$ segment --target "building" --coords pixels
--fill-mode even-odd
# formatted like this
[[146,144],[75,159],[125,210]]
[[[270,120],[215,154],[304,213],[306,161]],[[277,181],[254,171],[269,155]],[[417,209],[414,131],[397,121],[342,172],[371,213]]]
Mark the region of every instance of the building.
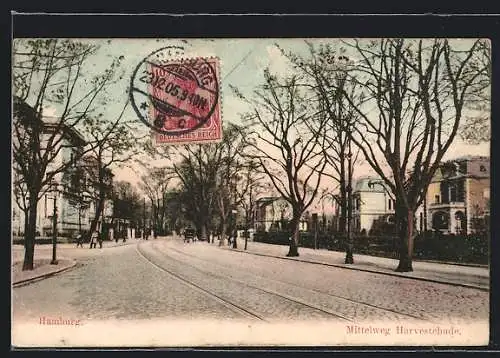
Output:
[[489,224],[490,190],[490,157],[478,156],[465,156],[442,163],[436,172],[428,188],[423,207],[419,214],[421,224],[420,230],[430,229],[440,231],[447,234],[467,234],[488,229]]
[[[436,230],[446,234],[468,234],[476,232],[485,231],[489,228],[490,206],[490,157],[478,156],[465,156],[441,163],[428,188],[422,204],[415,212],[415,230],[419,232],[430,230]],[[367,176],[359,178],[354,182],[352,195],[353,201],[352,224],[353,232],[358,233],[363,231],[369,234],[375,231],[379,233],[394,225],[394,207],[395,201],[389,189],[380,178]],[[337,203],[335,207],[335,220],[339,219],[340,209]]]
[[367,176],[356,179],[353,186],[352,199],[353,206],[352,211],[352,232],[363,232],[370,233],[379,219],[392,220],[394,213],[394,205],[395,201],[392,197],[387,187],[380,178]]
[[[72,165],[67,166],[64,171],[54,175],[52,182],[38,202],[36,222],[36,235],[43,237],[52,235],[54,206],[57,212],[57,235],[62,236],[72,236],[77,230],[84,231],[89,230],[95,207],[94,194],[95,190],[89,183],[87,172],[83,169],[81,160],[76,161],[73,159],[82,157],[86,141],[75,128],[60,124],[56,118],[44,117],[42,121],[43,123],[42,146],[46,145],[50,137],[54,138],[55,145],[51,154],[54,158],[47,165],[46,173],[50,173],[66,163],[75,161]],[[15,198],[17,194],[13,190],[12,221],[12,233],[16,236],[24,236],[24,228],[25,216],[18,204],[24,198]],[[100,229],[107,218],[112,216],[112,208],[110,202],[106,202],[104,211],[98,227]]]
[[[256,200],[254,218],[255,216],[254,229],[257,231],[285,231],[288,227],[288,223],[292,218],[292,208],[290,203],[281,197],[263,197]],[[302,220],[299,229],[303,231],[307,230],[307,220]]]

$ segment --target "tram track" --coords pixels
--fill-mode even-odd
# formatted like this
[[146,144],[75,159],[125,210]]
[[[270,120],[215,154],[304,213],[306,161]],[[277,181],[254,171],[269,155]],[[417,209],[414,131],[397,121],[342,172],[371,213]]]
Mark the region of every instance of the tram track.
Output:
[[151,265],[155,267],[165,273],[166,273],[175,280],[189,287],[194,290],[203,294],[215,300],[231,310],[247,318],[250,318],[255,320],[267,322],[268,321],[256,313],[246,309],[208,290],[193,282],[186,279],[174,272],[163,267],[159,265],[149,258],[142,252],[140,248],[140,244],[137,244],[136,249],[138,255]]
[[[227,276],[213,273],[202,270],[195,266],[175,258],[160,250],[162,254],[170,260],[174,261],[181,265],[188,266],[192,269],[215,278],[231,281],[234,283],[271,295],[275,296],[298,305],[317,311],[340,320],[352,322],[352,318],[346,316],[303,301],[295,297],[253,285],[247,283]],[[168,273],[173,277],[189,286],[197,289],[228,305],[246,313],[263,321],[269,322],[258,314],[239,305],[220,295],[216,294],[208,289],[204,288],[179,274],[174,272],[159,265],[148,258],[140,250],[138,245],[137,251],[149,262],[158,268]],[[156,244],[152,244],[154,248]]]
[[[266,277],[252,273],[252,275],[259,278],[259,280],[264,280],[273,283],[277,283],[283,285],[287,285],[316,294],[321,294],[353,304],[366,306],[374,309],[399,315],[408,318],[420,321],[428,321],[422,317],[379,306],[365,302],[319,290],[312,288],[302,286],[289,282]],[[167,248],[179,254],[210,264],[218,266],[225,269],[237,270],[233,267],[214,262],[210,260],[203,259],[199,257],[171,247]],[[218,276],[247,285],[249,285],[243,281],[239,280],[223,275]],[[248,273],[238,269],[238,271],[248,276]],[[347,317],[343,318],[352,322],[352,319]],[[160,250],[163,254],[168,255],[164,250]]]

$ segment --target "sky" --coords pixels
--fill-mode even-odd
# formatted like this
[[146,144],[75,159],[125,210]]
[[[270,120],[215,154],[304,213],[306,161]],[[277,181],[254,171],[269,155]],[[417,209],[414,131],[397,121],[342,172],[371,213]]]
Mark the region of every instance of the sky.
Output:
[[[184,53],[179,55],[183,57],[199,57],[215,56],[220,59],[221,73],[222,117],[223,121],[240,122],[240,115],[250,109],[246,104],[237,98],[232,92],[230,86],[235,86],[245,95],[251,94],[254,89],[263,82],[263,70],[267,67],[274,73],[284,75],[290,72],[289,62],[281,54],[274,44],[278,43],[283,48],[301,54],[306,54],[308,50],[304,39],[94,39],[84,40],[102,45],[100,50],[87,65],[87,71],[94,73],[99,73],[105,70],[112,58],[124,55],[122,66],[124,73],[123,79],[113,86],[112,90],[114,101],[107,105],[106,112],[111,118],[120,111],[128,96],[127,90],[133,71],[140,62],[152,52],[166,46],[176,45],[184,47]],[[457,138],[444,159],[449,159],[463,155],[489,155],[489,143],[483,143],[479,145],[467,145]],[[138,182],[137,174],[127,168],[115,170],[117,180],[126,180],[134,183]],[[364,162],[356,168],[355,177],[375,174],[372,169]],[[125,114],[125,119],[134,120],[140,123],[134,110],[129,106]],[[314,43],[334,42],[339,40],[333,39],[307,39]],[[137,127],[139,131],[148,132],[148,128],[143,124]],[[57,110],[53,108],[47,108],[47,114],[57,114]],[[464,46],[470,45],[470,40],[462,40]]]

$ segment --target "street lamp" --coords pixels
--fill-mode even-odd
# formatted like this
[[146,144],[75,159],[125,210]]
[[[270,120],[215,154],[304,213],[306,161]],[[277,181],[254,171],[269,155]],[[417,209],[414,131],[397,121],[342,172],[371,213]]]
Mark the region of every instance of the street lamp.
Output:
[[53,197],[52,196],[53,202],[53,211],[52,218],[53,222],[52,235],[52,259],[50,263],[52,265],[56,265],[58,264],[57,257],[57,196],[58,190],[57,185],[53,180],[50,185],[50,192],[52,193]]
[[348,162],[348,184],[346,189],[347,193],[347,215],[348,213],[347,222],[347,240],[346,251],[345,264],[354,264],[353,255],[353,248],[352,227],[351,229],[352,223],[352,157],[351,142],[350,123],[349,119],[348,126],[348,152],[347,156]]

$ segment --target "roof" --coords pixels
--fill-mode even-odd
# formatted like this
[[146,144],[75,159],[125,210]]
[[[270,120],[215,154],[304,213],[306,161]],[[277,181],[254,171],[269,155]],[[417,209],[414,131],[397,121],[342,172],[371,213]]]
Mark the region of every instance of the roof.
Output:
[[257,199],[257,202],[261,203],[268,202],[272,202],[280,198],[281,197],[264,197]]
[[276,196],[278,197],[263,197],[256,200],[256,203],[262,205],[268,205],[276,201],[281,200],[287,200],[280,196]]
[[471,155],[465,155],[463,156],[447,160],[445,162],[464,161],[464,160],[468,161],[481,160],[490,160],[490,158],[489,156]]
[[353,188],[353,192],[359,192],[363,191],[368,192],[385,192],[386,190],[385,188],[386,186],[382,179],[377,177],[371,176],[367,176],[365,177],[361,177],[355,180]]
[[43,121],[46,128],[57,128],[59,125],[65,136],[76,144],[84,145],[86,142],[82,134],[75,128],[59,122],[59,118],[51,117],[43,117]]

